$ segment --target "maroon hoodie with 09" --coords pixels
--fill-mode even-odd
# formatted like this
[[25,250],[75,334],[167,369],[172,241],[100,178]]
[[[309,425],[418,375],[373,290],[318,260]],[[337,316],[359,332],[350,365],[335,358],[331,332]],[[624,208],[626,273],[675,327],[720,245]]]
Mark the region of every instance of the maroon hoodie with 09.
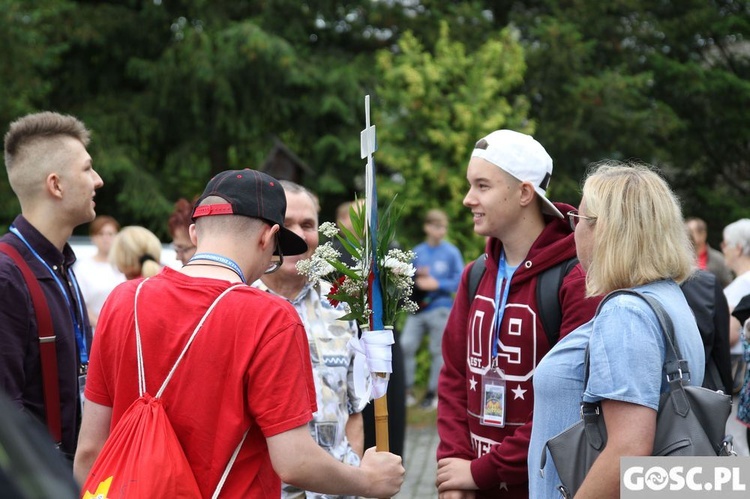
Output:
[[[566,221],[546,216],[547,225],[530,249],[526,258],[513,274],[501,325],[497,352],[499,366],[505,374],[505,423],[503,428],[481,424],[482,404],[482,377],[491,363],[497,272],[502,243],[491,237],[486,246],[486,270],[479,284],[474,300],[469,304],[467,293],[469,266],[464,272],[443,338],[444,365],[439,382],[438,432],[440,439],[436,458],[456,457],[471,460],[471,473],[479,489],[478,497],[528,498],[527,454],[531,431],[533,400],[532,378],[537,364],[550,348],[536,304],[536,282],[540,273],[576,255],[574,237]],[[585,297],[585,275],[579,263],[564,279],[559,291],[562,318],[560,332],[561,338],[592,318],[600,299]],[[574,209],[567,205],[556,203],[562,213]]]

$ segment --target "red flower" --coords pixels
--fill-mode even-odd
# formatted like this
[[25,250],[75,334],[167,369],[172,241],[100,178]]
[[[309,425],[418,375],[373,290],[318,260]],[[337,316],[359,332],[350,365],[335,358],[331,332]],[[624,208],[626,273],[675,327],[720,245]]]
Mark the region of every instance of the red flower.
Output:
[[337,307],[340,303],[340,301],[331,297],[335,295],[339,292],[340,287],[346,279],[345,275],[338,278],[333,284],[330,292],[328,293],[327,298],[329,302],[333,307]]

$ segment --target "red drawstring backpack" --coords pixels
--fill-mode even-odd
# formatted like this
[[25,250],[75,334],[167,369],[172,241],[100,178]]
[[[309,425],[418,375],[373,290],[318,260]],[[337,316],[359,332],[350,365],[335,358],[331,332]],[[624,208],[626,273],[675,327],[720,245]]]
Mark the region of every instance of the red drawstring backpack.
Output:
[[[146,278],[136,289],[134,311],[138,366],[139,396],[128,408],[107,439],[83,486],[82,499],[107,499],[160,497],[181,498],[201,498],[200,491],[191,468],[162,403],[161,396],[198,332],[218,302],[230,291],[242,285],[232,286],[220,294],[208,309],[196,327],[155,397],[146,392],[142,347],[137,312],[137,300]],[[246,432],[229,461],[212,498],[217,498],[232,467],[246,436]]]

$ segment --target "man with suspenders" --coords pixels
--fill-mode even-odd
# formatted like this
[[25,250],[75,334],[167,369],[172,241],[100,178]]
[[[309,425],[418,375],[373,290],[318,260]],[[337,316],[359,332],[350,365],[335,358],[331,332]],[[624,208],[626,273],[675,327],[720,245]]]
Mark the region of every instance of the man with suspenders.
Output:
[[5,137],[5,163],[10,185],[21,204],[21,213],[13,222],[7,234],[0,238],[0,318],[0,387],[20,409],[45,423],[61,451],[71,459],[76,447],[91,336],[86,309],[72,269],[76,257],[67,242],[76,226],[92,221],[95,216],[94,192],[104,184],[93,168],[91,158],[86,149],[89,141],[89,131],[77,118],[49,112],[26,115],[12,123]]

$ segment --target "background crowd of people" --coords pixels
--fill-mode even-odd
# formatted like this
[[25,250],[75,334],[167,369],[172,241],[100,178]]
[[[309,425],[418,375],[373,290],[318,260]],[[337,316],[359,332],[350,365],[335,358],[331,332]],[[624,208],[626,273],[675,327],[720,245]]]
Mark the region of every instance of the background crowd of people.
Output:
[[[537,470],[548,440],[577,420],[580,400],[601,404],[609,441],[579,493],[581,497],[614,497],[619,489],[619,456],[651,454],[659,396],[668,389],[661,370],[665,348],[656,317],[642,299],[622,295],[598,305],[607,293],[633,288],[658,300],[676,325],[677,341],[690,366],[690,383],[739,395],[738,419],[750,430],[750,379],[745,372],[750,350],[744,330],[744,298],[750,295],[750,220],[744,218],[724,227],[721,253],[708,245],[706,222],[698,218],[684,219],[679,199],[659,172],[649,165],[606,161],[592,165],[584,180],[579,206],[553,202],[547,196],[554,160],[534,137],[511,130],[495,130],[476,142],[466,166],[467,192],[463,201],[476,233],[486,238],[485,254],[465,267],[462,251],[449,241],[450,219],[439,207],[424,211],[424,241],[414,246],[414,296],[420,310],[397,327],[391,390],[391,452],[373,452],[373,418],[354,387],[354,354],[346,345],[361,334],[355,322],[338,320],[347,310],[327,299],[331,285],[311,282],[297,272],[296,263],[311,256],[319,242],[320,204],[317,195],[301,185],[249,169],[223,172],[210,180],[196,201],[177,200],[167,225],[181,270],[163,265],[161,240],[150,230],[95,213],[95,195],[103,184],[88,153],[89,133],[83,122],[73,117],[44,111],[13,121],[5,138],[5,165],[22,210],[0,242],[0,349],[3,357],[0,385],[12,403],[45,427],[68,462],[72,490],[84,483],[110,434],[139,393],[145,362],[147,388],[165,378],[187,340],[192,368],[180,370],[165,397],[167,410],[203,497],[220,488],[231,497],[322,497],[391,496],[401,488],[406,406],[415,403],[419,350],[425,348],[422,410],[437,410],[436,493],[443,499],[474,497],[556,497],[557,472],[549,459],[542,475]],[[96,254],[77,260],[68,242],[74,228],[87,223]],[[57,357],[51,374],[43,346],[47,332],[39,310],[47,307]],[[553,287],[539,285],[552,270],[564,267]],[[346,227],[349,202],[339,210],[338,225]],[[200,317],[223,297],[221,312]],[[45,307],[37,305],[33,281],[38,282]],[[138,344],[129,341],[135,316]],[[590,357],[590,376],[583,372],[585,354]],[[50,378],[60,387],[50,393]]]

